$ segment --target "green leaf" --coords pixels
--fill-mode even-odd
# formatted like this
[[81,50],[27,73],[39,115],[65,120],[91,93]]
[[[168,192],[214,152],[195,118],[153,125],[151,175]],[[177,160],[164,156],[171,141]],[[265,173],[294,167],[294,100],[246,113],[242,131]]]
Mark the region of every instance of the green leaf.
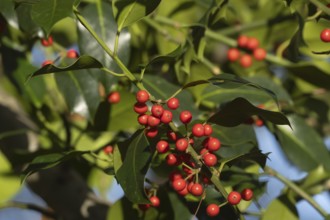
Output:
[[113,219],[120,220],[132,220],[137,219],[138,214],[137,210],[133,208],[133,204],[128,200],[124,197],[123,198],[117,201],[110,207],[108,212],[107,215],[107,220],[115,220]]
[[18,21],[15,10],[14,9],[14,2],[11,0],[1,0],[0,14],[2,14],[6,19],[9,23],[10,25],[18,29]]
[[94,119],[101,99],[98,89],[98,83],[96,79],[92,76],[88,70],[84,69],[78,72],[72,71],[66,72],[68,73],[55,74],[55,78],[58,88],[62,94],[65,100],[70,112],[77,113],[85,117],[90,120]]
[[99,61],[92,57],[90,56],[84,55],[82,56],[81,56],[72,64],[68,66],[64,67],[58,67],[51,64],[44,66],[38,70],[31,74],[29,78],[41,75],[52,73],[62,72],[75,70],[79,70],[93,68],[101,68],[103,67],[101,63]]
[[145,0],[113,0],[112,3],[113,9],[113,13],[117,22],[118,26],[118,30],[119,32],[125,27],[126,27],[139,20],[153,12],[157,7],[160,4],[161,0],[155,0],[151,1]]
[[264,92],[267,94],[277,102],[277,98],[275,93],[272,91],[257,84],[253,83],[235,75],[231,74],[222,73],[222,74],[213,77],[209,79],[209,82],[219,87],[227,89],[235,89],[242,86],[243,85],[249,86]]
[[144,129],[139,129],[129,140],[129,142],[126,142],[121,145],[118,145],[119,150],[122,150],[119,148],[127,148],[126,154],[120,156],[124,156],[123,163],[122,165],[116,173],[116,177],[119,183],[123,189],[127,198],[134,203],[144,204],[148,204],[149,200],[145,192],[144,185],[145,176],[150,164],[151,154],[148,141],[144,134]]
[[275,130],[275,134],[276,134],[280,142],[281,146],[289,159],[296,165],[303,170],[310,171],[314,169],[320,165],[323,165],[326,170],[330,172],[330,156],[324,144],[322,139],[318,133],[312,128],[300,117],[296,115],[291,115],[287,117],[289,118],[292,129],[285,126],[277,126],[278,129]]
[[24,179],[29,175],[42,169],[45,169],[53,167],[60,163],[74,158],[82,155],[89,152],[90,151],[67,151],[69,152],[55,153],[47,154],[39,156],[38,156],[32,160],[32,161],[24,171],[23,170],[24,175]]
[[290,220],[297,220],[299,219],[297,210],[295,206],[295,202],[290,200],[286,195],[283,195],[278,198],[272,201],[268,207],[267,208],[261,219],[262,220],[277,220],[281,219]]
[[[80,12],[81,16],[83,16],[93,29],[98,36],[102,39],[109,48],[113,50],[115,42],[116,35],[117,25],[112,14],[112,9],[110,4],[104,1],[96,1],[96,4],[90,4],[83,8]],[[78,27],[78,32],[79,36],[78,41],[79,49],[82,54],[88,54],[93,57],[94,57],[105,67],[115,72],[122,71],[113,60],[96,41],[93,37],[85,27],[79,24]],[[121,33],[119,37],[119,42],[118,49],[117,53],[123,64],[127,65],[129,61],[130,57],[130,34],[125,28]],[[106,90],[106,93],[108,93],[111,86],[117,82],[117,78],[111,75],[95,69],[91,73],[94,77],[98,79],[104,86]]]
[[41,0],[32,5],[31,15],[34,22],[44,29],[48,36],[49,32],[50,34],[51,29],[54,25],[56,23],[60,20],[66,17],[71,16],[72,10],[73,5],[75,0]]
[[228,127],[233,127],[238,125],[244,122],[253,115],[257,115],[264,119],[269,121],[275,124],[284,125],[290,125],[289,120],[282,113],[265,110],[258,108],[253,105],[245,99],[239,97],[230,102],[229,102],[222,106],[219,111],[209,118],[209,122]]
[[222,164],[226,164],[229,166],[231,166],[242,161],[253,161],[259,164],[259,166],[263,168],[265,167],[268,156],[268,154],[265,154],[256,148],[253,148],[250,152],[236,156],[232,158],[226,158],[222,160],[221,161]]
[[186,204],[184,203],[183,202],[176,193],[168,191],[168,196],[170,200],[169,204],[171,205],[173,210],[174,216],[173,220],[191,219],[192,215],[189,210]]

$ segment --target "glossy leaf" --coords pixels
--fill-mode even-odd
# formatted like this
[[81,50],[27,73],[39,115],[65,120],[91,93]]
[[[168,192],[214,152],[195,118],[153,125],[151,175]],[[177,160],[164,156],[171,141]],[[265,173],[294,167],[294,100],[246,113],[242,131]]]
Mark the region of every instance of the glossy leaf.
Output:
[[[96,1],[96,4],[90,4],[85,7],[81,9],[80,13],[86,20],[90,25],[96,33],[105,43],[110,49],[114,49],[117,25],[112,14],[112,10],[111,5],[104,1]],[[82,54],[87,54],[95,58],[105,67],[113,71],[117,72],[121,71],[120,69],[112,59],[86,29],[86,28],[79,24],[78,29],[79,38],[78,39],[79,49]],[[123,64],[127,65],[129,61],[130,55],[130,34],[125,28],[121,33],[119,38],[119,42],[118,49],[117,53]],[[96,79],[102,83],[108,93],[112,85],[117,82],[117,78],[112,75],[105,73],[99,70],[93,70],[91,73]]]
[[0,14],[2,14],[4,16],[11,26],[12,26],[18,29],[18,21],[14,8],[14,2],[11,0],[3,0],[1,1]]
[[327,171],[330,171],[330,156],[324,144],[322,139],[319,135],[314,129],[307,125],[305,121],[300,117],[296,115],[291,115],[287,118],[289,118],[292,128],[292,130],[286,126],[278,126],[275,132],[280,142],[281,146],[289,159],[296,165],[303,170],[310,171],[314,169],[320,165],[323,165]]
[[99,61],[92,57],[86,55],[82,55],[84,56],[81,56],[72,64],[68,66],[64,67],[60,67],[50,64],[44,66],[30,75],[30,77],[35,77],[35,76],[47,74],[52,73],[62,72],[75,70],[79,70],[93,68],[101,68],[103,67],[101,63]]
[[295,205],[294,201],[290,200],[286,195],[283,195],[278,198],[272,201],[268,207],[267,208],[261,219],[262,220],[276,220],[280,219],[291,220],[297,220],[299,219],[297,209]]
[[190,219],[191,219],[192,215],[189,210],[188,208],[179,197],[176,193],[172,192],[168,192],[168,196],[170,200],[169,204],[170,204],[173,210],[174,214],[173,220]]
[[121,155],[123,158],[123,163],[116,173],[116,177],[119,183],[123,189],[128,199],[132,202],[141,204],[150,202],[145,192],[144,185],[145,176],[150,164],[151,154],[148,141],[144,134],[144,128],[136,132],[130,139],[129,143],[118,145],[118,148],[127,148],[127,151],[125,155]]
[[269,121],[275,124],[284,125],[290,125],[289,121],[282,113],[264,110],[253,105],[244,98],[237,98],[225,104],[221,107],[219,111],[209,118],[209,122],[228,127],[233,127],[238,125],[244,122],[252,116],[257,115],[264,119]]
[[32,7],[31,14],[32,18],[36,23],[37,24],[44,29],[47,34],[47,36],[50,32],[52,27],[60,20],[71,15],[72,11],[72,8],[75,0],[42,0],[33,4]]
[[113,13],[117,22],[118,26],[118,30],[120,31],[124,28],[139,20],[153,12],[157,7],[161,1],[161,0],[148,1],[146,0],[113,0],[112,3],[113,9]]
[[262,153],[261,151],[256,148],[255,148],[250,151],[250,152],[236,156],[232,158],[226,158],[222,160],[221,159],[221,163],[224,163],[228,165],[229,166],[231,166],[239,162],[244,161],[253,161],[259,164],[260,167],[264,168],[266,164],[267,158],[268,158],[267,154]]
[[110,207],[108,212],[107,215],[107,220],[114,220],[112,219],[121,220],[130,220],[137,219],[138,214],[137,210],[133,208],[133,204],[128,200],[124,197],[123,198],[117,201]]

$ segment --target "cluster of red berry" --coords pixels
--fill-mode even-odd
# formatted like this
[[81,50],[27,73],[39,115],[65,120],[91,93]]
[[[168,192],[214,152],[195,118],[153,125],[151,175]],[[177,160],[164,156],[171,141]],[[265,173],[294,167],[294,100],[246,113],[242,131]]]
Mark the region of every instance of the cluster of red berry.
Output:
[[330,29],[328,28],[327,28],[323,30],[320,35],[320,38],[322,41],[327,43],[330,42]]
[[[221,143],[219,139],[212,137],[213,129],[211,125],[206,123],[197,123],[192,126],[190,132],[187,125],[192,121],[192,115],[190,111],[185,110],[180,112],[180,120],[185,126],[187,130],[187,134],[183,137],[170,129],[167,133],[167,138],[157,141],[155,148],[159,155],[164,155],[163,157],[167,165],[176,168],[169,175],[170,184],[175,191],[181,196],[185,196],[189,194],[198,197],[204,195],[205,190],[204,187],[212,184],[208,176],[201,173],[201,165],[203,164],[208,167],[214,167],[218,162],[218,158],[214,152],[218,151],[221,147]],[[166,124],[171,123],[173,115],[171,110],[176,110],[180,104],[177,98],[170,98],[166,103],[168,110],[163,107],[164,103],[157,102],[151,105],[151,114],[147,114],[149,109],[146,103],[151,99],[148,92],[142,89],[136,93],[136,102],[134,106],[134,111],[139,114],[138,118],[138,122],[145,127],[145,135],[150,138],[154,138],[158,133],[158,127],[161,123]],[[139,205],[141,210],[145,210],[151,206],[156,207],[160,204],[157,196],[150,197],[151,205]],[[214,216],[219,213],[219,205],[212,204],[207,207],[207,215]],[[199,152],[198,156],[200,164],[196,164],[190,154],[189,149],[190,146]],[[228,203],[233,204],[233,191],[228,198]],[[195,144],[194,142],[202,144]]]
[[[45,47],[49,47],[53,45],[53,40],[52,36],[49,36],[46,40],[45,38],[41,39],[41,44]],[[66,53],[66,57],[69,58],[73,59],[79,57],[79,55],[77,51],[73,49],[69,49]],[[51,60],[45,60],[42,64],[42,66],[47,66],[45,65],[53,64],[53,61]]]
[[248,37],[244,35],[240,35],[237,40],[238,48],[230,48],[227,52],[227,57],[229,61],[234,62],[238,60],[241,66],[246,68],[251,66],[252,64],[252,57],[249,53],[241,54],[241,53],[240,49],[244,49],[248,51],[248,52],[252,52],[254,59],[260,61],[264,60],[267,54],[265,50],[265,49],[259,47],[259,40],[253,37]]

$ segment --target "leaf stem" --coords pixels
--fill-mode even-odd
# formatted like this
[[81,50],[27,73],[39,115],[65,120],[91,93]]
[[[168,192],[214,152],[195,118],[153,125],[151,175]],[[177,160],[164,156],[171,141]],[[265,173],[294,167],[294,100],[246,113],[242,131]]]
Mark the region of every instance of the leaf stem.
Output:
[[100,69],[103,71],[109,73],[112,75],[119,77],[125,77],[126,75],[122,73],[117,73],[108,69],[104,67]]
[[303,198],[304,199],[319,212],[322,216],[326,218],[328,215],[328,214],[315,200],[302,189],[300,187],[290,180],[286,178],[276,171],[271,168],[266,166],[265,169],[265,173],[276,178],[282,182],[293,191]]
[[329,8],[321,2],[318,0],[310,0],[310,3],[313,4],[324,12],[328,15],[330,15],[330,8]]

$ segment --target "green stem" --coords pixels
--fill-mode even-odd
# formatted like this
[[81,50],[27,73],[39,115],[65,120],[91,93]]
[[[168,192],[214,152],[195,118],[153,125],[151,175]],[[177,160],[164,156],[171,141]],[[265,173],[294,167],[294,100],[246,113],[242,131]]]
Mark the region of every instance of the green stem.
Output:
[[0,204],[0,211],[1,209],[10,208],[14,208],[27,209],[31,210],[36,211],[44,215],[53,219],[57,219],[58,218],[55,213],[50,210],[43,207],[38,206],[34,204],[10,201],[5,203]]
[[120,32],[121,31],[117,30],[115,39],[114,50],[114,56],[117,56],[119,46],[119,42]]
[[328,213],[321,207],[320,206],[315,200],[302,189],[297,185],[283,176],[281,174],[269,167],[265,167],[265,172],[271,176],[272,176],[276,178],[282,182],[294,192],[296,193],[304,199],[320,213],[323,217],[327,217]]
[[103,71],[109,73],[112,75],[119,77],[125,77],[126,75],[122,73],[117,73],[110,70],[104,67],[100,69]]
[[329,8],[321,2],[318,0],[310,0],[310,3],[314,4],[314,5],[320,9],[328,15],[330,15],[330,8]]

